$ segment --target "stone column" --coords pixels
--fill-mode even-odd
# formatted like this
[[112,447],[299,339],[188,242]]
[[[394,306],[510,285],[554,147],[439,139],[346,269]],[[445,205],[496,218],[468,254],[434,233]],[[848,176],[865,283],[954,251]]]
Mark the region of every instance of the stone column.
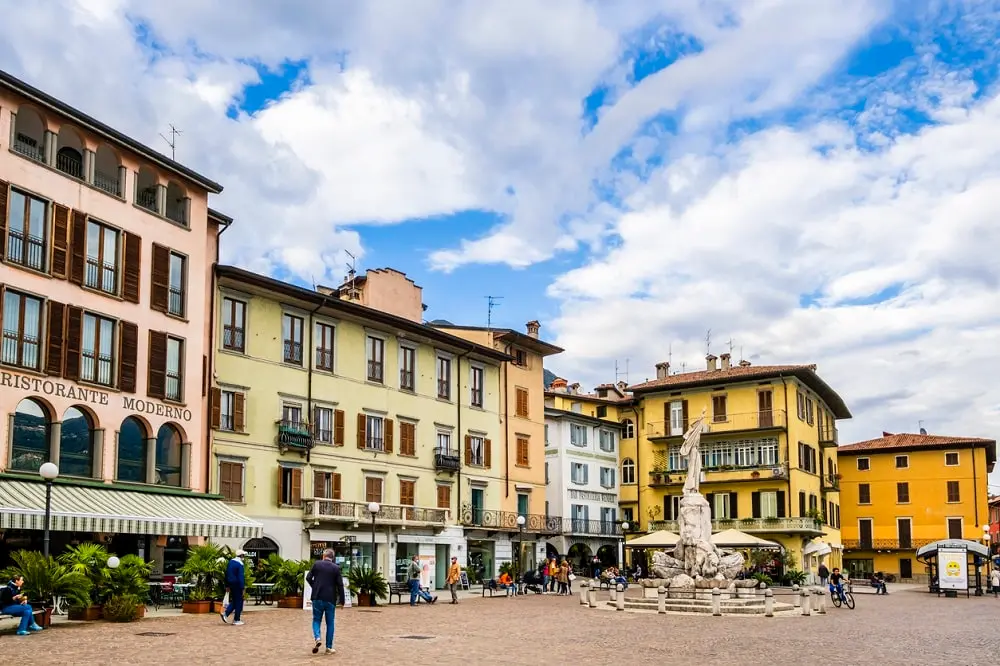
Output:
[[95,162],[95,153],[88,149],[83,149],[83,180],[89,184],[94,184]]
[[159,183],[156,187],[156,204],[157,212],[161,215],[165,215],[166,209],[166,195],[167,187]]
[[801,600],[802,616],[810,616],[811,612],[810,601],[810,596],[808,590],[802,590],[800,593]]
[[587,603],[587,599],[589,584],[587,581],[582,581],[579,587],[580,591],[580,604],[586,606],[588,602]]
[[721,591],[717,587],[712,589],[712,608],[713,616],[721,616]]
[[50,424],[49,433],[49,461],[58,466],[59,464],[59,459],[61,436],[61,422],[54,421]]
[[764,591],[765,603],[765,617],[773,617],[774,600],[773,593],[772,589],[767,589]]
[[666,592],[666,588],[660,585],[657,589],[657,604],[658,614],[665,614],[666,612],[665,608]]
[[92,444],[94,453],[93,460],[93,465],[92,476],[96,479],[105,480],[104,467],[104,462],[105,458],[104,454],[105,432],[103,428],[92,430]]
[[56,162],[56,157],[58,146],[57,135],[49,130],[45,130],[43,141],[43,158],[46,164],[54,167]]
[[616,592],[617,594],[616,598],[617,602],[616,609],[618,611],[625,611],[625,595],[623,586],[618,583]]
[[[191,456],[192,446],[191,442],[182,442],[181,447],[181,468],[180,477],[181,486],[188,489],[193,488],[190,477],[191,469]],[[209,489],[206,487],[206,491]]]
[[146,441],[147,452],[146,450],[146,475],[145,482],[151,484],[156,484],[156,438],[149,438]]
[[126,186],[127,172],[127,168],[124,166],[118,166],[118,179],[119,189],[118,196],[125,198]]
[[588,606],[592,609],[597,607],[597,589],[593,586],[588,587]]

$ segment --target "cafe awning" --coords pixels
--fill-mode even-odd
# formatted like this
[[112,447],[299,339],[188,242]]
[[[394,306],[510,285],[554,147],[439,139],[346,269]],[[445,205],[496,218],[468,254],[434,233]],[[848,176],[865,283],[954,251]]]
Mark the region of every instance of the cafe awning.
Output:
[[666,530],[660,530],[625,542],[625,547],[630,548],[663,548],[667,547],[671,548],[677,545],[680,538],[677,534]]
[[[52,487],[50,530],[59,531],[246,539],[261,536],[263,526],[233,510],[221,500],[202,496],[162,494],[147,492],[57,484]],[[44,530],[45,485],[41,483],[12,480],[0,480],[0,529]]]
[[757,537],[735,529],[729,529],[713,534],[711,538],[712,543],[721,548],[748,549],[780,549],[780,544]]

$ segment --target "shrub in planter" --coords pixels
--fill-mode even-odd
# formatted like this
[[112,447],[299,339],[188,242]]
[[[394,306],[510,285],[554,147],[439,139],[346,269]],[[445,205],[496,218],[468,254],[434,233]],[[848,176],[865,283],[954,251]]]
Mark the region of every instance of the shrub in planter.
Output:
[[389,590],[388,585],[382,573],[370,567],[358,566],[350,568],[348,575],[349,591],[358,597],[358,606],[377,606],[377,599],[384,599],[388,597]]
[[100,619],[101,613],[101,604],[107,593],[105,587],[110,569],[106,566],[110,555],[103,545],[88,542],[73,546],[69,546],[66,551],[57,558],[58,562],[73,571],[85,575],[91,583],[90,602],[87,606],[74,606],[70,608],[69,619],[90,621]]
[[274,577],[274,593],[280,597],[278,605],[284,608],[294,608],[302,606],[302,588],[304,584],[304,576],[311,568],[312,564],[306,561],[284,560]]
[[112,622],[132,622],[137,620],[144,615],[145,606],[139,596],[128,594],[122,594],[109,596],[103,604],[103,614],[105,619]]

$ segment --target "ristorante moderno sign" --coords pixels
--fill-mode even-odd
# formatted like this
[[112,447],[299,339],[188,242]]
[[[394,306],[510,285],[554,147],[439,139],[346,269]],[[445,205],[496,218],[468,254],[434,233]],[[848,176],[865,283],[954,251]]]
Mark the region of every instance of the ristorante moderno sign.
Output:
[[37,394],[62,398],[98,406],[109,406],[113,399],[120,399],[122,408],[129,411],[148,414],[177,420],[188,421],[192,420],[192,413],[189,409],[123,395],[119,395],[93,388],[80,386],[51,379],[23,375],[0,370],[0,388],[11,388]]

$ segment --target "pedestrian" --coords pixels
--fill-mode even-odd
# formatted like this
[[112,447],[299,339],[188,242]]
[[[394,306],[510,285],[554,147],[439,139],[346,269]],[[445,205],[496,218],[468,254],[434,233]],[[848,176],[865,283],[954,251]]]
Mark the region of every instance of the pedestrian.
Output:
[[990,578],[992,589],[995,596],[996,597],[1000,596],[1000,569],[995,568],[992,572]]
[[461,569],[459,565],[457,556],[453,556],[451,562],[446,581],[449,587],[452,599],[451,604],[458,604],[457,588],[460,584],[461,574]]
[[334,645],[335,623],[335,610],[338,603],[342,606],[345,602],[343,578],[339,567],[333,562],[334,551],[328,548],[323,551],[322,559],[314,563],[306,578],[312,590],[312,625],[314,641],[313,654],[317,654],[321,645],[320,632],[324,618],[326,622],[325,642],[326,646],[325,654],[332,654],[336,652]]
[[0,613],[21,618],[16,634],[21,637],[33,632],[42,631],[43,628],[34,621],[33,610],[28,603],[27,595],[21,592],[24,582],[24,575],[16,574],[0,591]]
[[820,584],[825,588],[826,588],[830,573],[826,565],[821,563],[818,568],[818,575],[820,579]]
[[228,624],[228,619],[231,614],[234,618],[233,626],[241,626],[245,623],[241,619],[243,608],[246,583],[244,558],[246,553],[241,549],[236,551],[235,555],[228,563],[225,574],[225,585],[229,598],[229,603],[220,615],[223,622]]
[[437,596],[432,597],[426,590],[421,589],[420,580],[422,568],[418,560],[418,556],[414,554],[409,565],[408,570],[410,593],[410,606],[416,606],[418,596],[431,605],[436,602],[438,598]]
[[549,561],[550,579],[550,583],[549,592],[556,592],[559,573],[559,567],[556,558],[552,557]]
[[559,568],[558,576],[559,590],[558,595],[568,595],[568,584],[569,566],[566,560],[564,558]]
[[548,558],[544,562],[542,570],[542,593],[544,594],[548,591],[550,576],[550,564]]

